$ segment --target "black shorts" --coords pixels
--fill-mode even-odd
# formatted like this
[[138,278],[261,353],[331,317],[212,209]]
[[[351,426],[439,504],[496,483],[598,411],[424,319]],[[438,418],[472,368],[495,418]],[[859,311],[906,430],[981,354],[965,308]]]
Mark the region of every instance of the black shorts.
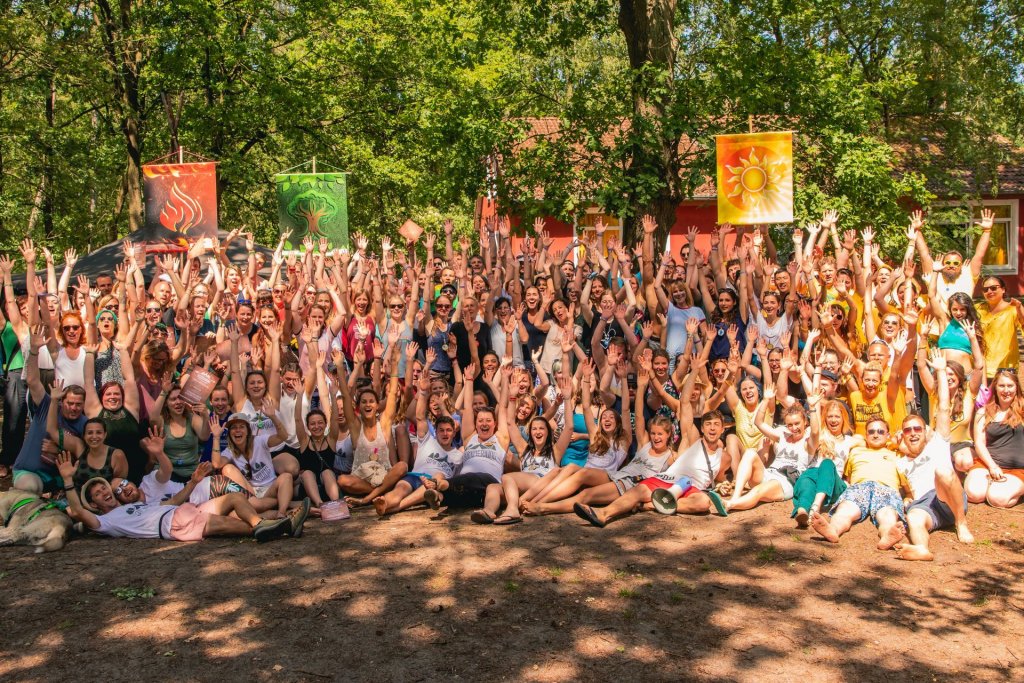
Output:
[[477,508],[483,505],[485,492],[489,485],[499,483],[495,478],[489,475],[480,473],[470,473],[455,476],[449,480],[449,488],[445,491],[443,504],[451,508]]

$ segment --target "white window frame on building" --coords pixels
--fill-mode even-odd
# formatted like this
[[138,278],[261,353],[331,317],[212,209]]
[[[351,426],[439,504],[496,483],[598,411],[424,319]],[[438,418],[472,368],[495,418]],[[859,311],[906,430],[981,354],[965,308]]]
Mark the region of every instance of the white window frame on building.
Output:
[[[1008,206],[1010,210],[1008,218],[996,217],[994,228],[1001,225],[1005,227],[1007,256],[1007,263],[1000,265],[984,265],[982,271],[983,275],[1016,275],[1018,271],[1018,237],[1020,222],[1019,206],[1020,200],[1015,198],[1006,199],[988,199],[969,202],[965,204],[971,213],[970,225],[975,225],[980,218],[980,209]],[[975,235],[968,233],[964,258],[969,259],[973,253],[975,246]],[[961,203],[951,202],[943,202],[942,206],[966,206]],[[989,254],[996,245],[990,241]]]

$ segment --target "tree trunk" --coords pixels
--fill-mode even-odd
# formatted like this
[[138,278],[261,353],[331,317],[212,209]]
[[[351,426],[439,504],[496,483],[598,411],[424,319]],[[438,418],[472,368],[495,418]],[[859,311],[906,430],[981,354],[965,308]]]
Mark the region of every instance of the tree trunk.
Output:
[[54,77],[52,73],[48,80],[48,91],[45,106],[45,117],[47,126],[46,135],[43,145],[43,182],[42,209],[43,226],[46,244],[52,244],[54,235],[54,183],[53,150],[52,141],[54,133],[56,89]]
[[100,31],[114,94],[111,103],[118,119],[125,142],[126,159],[125,176],[125,188],[129,217],[129,230],[133,232],[141,228],[143,223],[143,201],[141,175],[142,155],[142,122],[144,117],[138,84],[139,75],[143,62],[143,56],[140,39],[131,37],[136,0],[121,0],[114,9],[108,0],[97,0],[94,19]]
[[[667,130],[664,125],[674,89],[674,74],[676,47],[675,28],[676,0],[620,0],[618,22],[625,39],[629,61],[633,74],[631,85],[632,115],[629,136],[630,163],[626,173],[629,190],[628,197],[630,210],[624,221],[624,240],[635,243],[641,239],[640,217],[645,214],[653,215],[658,223],[658,231],[655,235],[656,244],[664,245],[665,240],[675,221],[675,209],[684,198],[679,179],[679,135]],[[662,179],[654,195],[638,193],[647,184],[639,181],[650,174]],[[651,135],[643,134],[650,129]]]

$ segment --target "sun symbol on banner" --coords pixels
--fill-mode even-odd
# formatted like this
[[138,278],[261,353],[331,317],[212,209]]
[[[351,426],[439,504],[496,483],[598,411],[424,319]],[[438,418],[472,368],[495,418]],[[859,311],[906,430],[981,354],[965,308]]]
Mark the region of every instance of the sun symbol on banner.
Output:
[[768,150],[762,150],[762,156],[758,157],[755,149],[751,148],[747,158],[739,157],[740,166],[724,165],[731,175],[725,179],[727,185],[735,184],[727,196],[731,199],[738,198],[744,207],[755,208],[778,190],[784,178],[785,166],[784,160],[771,160]]

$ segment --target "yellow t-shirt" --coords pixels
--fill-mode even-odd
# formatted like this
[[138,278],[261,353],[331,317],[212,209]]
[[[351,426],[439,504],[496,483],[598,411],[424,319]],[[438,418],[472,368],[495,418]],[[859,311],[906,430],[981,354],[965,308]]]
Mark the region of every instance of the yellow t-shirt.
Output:
[[999,368],[1017,368],[1020,361],[1017,337],[1017,331],[1020,327],[1017,320],[1016,308],[1012,305],[994,314],[990,313],[988,303],[982,302],[976,306],[982,326],[986,347],[986,373],[988,378],[992,378]]
[[906,478],[900,471],[897,464],[899,455],[888,449],[872,449],[865,446],[857,446],[851,449],[844,468],[843,477],[852,485],[864,482],[876,482],[890,487],[897,491],[909,488]]
[[902,428],[902,421],[906,416],[906,401],[904,388],[900,387],[895,402],[895,410],[889,411],[887,399],[887,381],[880,384],[877,395],[872,399],[866,399],[861,391],[851,391],[849,399],[856,434],[866,437],[866,426],[869,420],[879,416],[887,421],[891,434]]

